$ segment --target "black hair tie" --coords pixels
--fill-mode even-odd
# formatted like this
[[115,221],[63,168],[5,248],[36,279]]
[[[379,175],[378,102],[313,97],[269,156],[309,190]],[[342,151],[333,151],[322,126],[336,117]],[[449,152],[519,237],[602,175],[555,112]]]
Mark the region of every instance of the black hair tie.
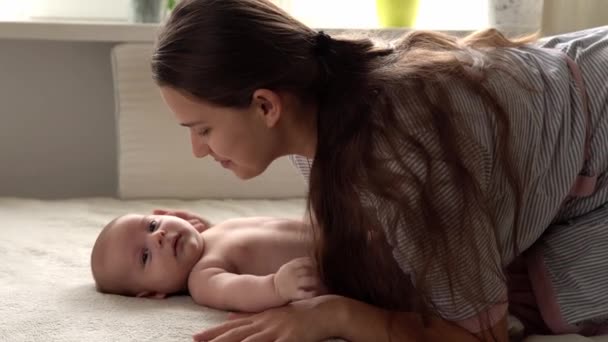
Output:
[[315,44],[314,51],[315,49],[315,54],[320,57],[326,56],[329,52],[330,50],[330,46],[332,39],[330,36],[323,31],[320,31],[316,34],[315,39]]

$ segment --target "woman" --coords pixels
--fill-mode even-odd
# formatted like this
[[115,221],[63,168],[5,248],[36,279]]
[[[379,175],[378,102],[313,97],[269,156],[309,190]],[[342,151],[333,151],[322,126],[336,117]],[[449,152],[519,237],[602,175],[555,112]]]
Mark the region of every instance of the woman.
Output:
[[[153,76],[178,123],[188,128],[195,157],[211,157],[243,179],[257,177],[273,160],[288,154],[309,181],[308,219],[315,233],[320,274],[332,294],[251,316],[238,316],[229,322],[194,335],[199,341],[320,341],[333,336],[355,341],[442,341],[507,340],[507,306],[526,323],[529,333],[538,331],[595,333],[601,325],[597,320],[608,314],[608,295],[587,300],[608,275],[591,268],[601,255],[581,252],[576,261],[570,258],[583,236],[593,236],[592,248],[608,240],[602,228],[608,194],[603,179],[608,160],[600,151],[606,148],[607,115],[608,29],[577,33],[545,42],[543,49],[530,44],[531,40],[508,40],[492,29],[459,39],[433,32],[411,32],[389,46],[376,45],[368,39],[339,39],[310,29],[265,0],[182,0],[160,33],[152,64]],[[504,268],[516,260],[524,267],[510,278],[524,280],[508,287]],[[585,222],[567,220],[587,213]],[[541,292],[551,296],[539,298]]]

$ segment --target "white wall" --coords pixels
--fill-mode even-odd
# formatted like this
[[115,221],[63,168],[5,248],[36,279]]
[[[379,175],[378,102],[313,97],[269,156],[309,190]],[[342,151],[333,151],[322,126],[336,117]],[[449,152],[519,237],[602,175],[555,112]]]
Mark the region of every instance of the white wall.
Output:
[[112,43],[89,43],[6,40],[0,39],[0,124],[0,196],[16,196],[46,198],[58,198],[88,196],[114,196],[117,186],[116,137],[114,118],[114,100],[110,54]]
[[543,33],[546,35],[551,35],[593,27],[608,25],[608,0],[545,0],[545,4],[543,16]]

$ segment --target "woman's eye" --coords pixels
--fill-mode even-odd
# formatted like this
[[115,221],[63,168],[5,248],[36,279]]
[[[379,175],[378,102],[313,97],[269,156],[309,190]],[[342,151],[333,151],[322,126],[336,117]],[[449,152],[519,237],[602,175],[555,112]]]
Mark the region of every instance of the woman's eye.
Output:
[[158,227],[158,222],[154,220],[153,219],[150,223],[148,228],[149,232],[154,232]]
[[145,248],[142,254],[142,261],[143,265],[147,265],[146,264],[149,259],[149,251],[146,247],[146,250]]
[[198,135],[203,136],[207,136],[209,134],[210,130],[209,128],[207,128],[200,130],[198,133]]

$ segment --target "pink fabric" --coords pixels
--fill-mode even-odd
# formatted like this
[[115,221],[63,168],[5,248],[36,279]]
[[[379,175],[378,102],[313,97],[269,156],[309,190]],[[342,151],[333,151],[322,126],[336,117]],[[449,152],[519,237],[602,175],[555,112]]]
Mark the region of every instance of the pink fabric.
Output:
[[567,63],[571,73],[581,93],[583,105],[583,109],[586,115],[586,125],[585,132],[586,132],[584,148],[584,163],[581,171],[577,177],[568,195],[576,197],[582,197],[591,195],[596,187],[597,179],[597,175],[588,170],[586,166],[590,158],[590,141],[591,137],[590,128],[590,113],[588,105],[588,99],[582,75],[578,66],[570,57],[564,54]]
[[562,315],[555,291],[553,287],[540,249],[535,249],[527,252],[526,261],[532,289],[537,305],[539,311],[546,326],[552,334],[571,334],[575,333],[585,336],[591,336],[604,335],[608,334],[608,325],[589,323],[578,325],[569,324]]
[[543,258],[542,251],[537,248],[533,248],[527,252],[526,261],[533,292],[536,298],[539,310],[548,328],[555,334],[561,334],[578,333],[580,329],[578,327],[568,324],[562,316],[560,308],[555,291],[552,285],[550,277]]
[[[551,279],[545,264],[541,250],[537,248],[530,248],[523,257],[524,265],[515,265],[510,269],[509,300],[514,314],[524,321],[527,329],[542,331],[548,329],[555,334],[579,333],[583,332],[581,328],[567,323],[562,315],[555,290],[552,285]],[[590,145],[591,137],[591,126],[587,95],[581,71],[575,62],[567,55],[561,51],[557,52],[565,58],[572,76],[581,94],[583,109],[586,118],[584,152],[584,160],[580,172],[570,190],[569,197],[583,197],[593,194],[597,181],[597,175],[587,168],[591,157]],[[539,322],[539,313],[543,322]],[[522,266],[526,271],[521,271]]]
[[511,263],[506,269],[508,294],[509,313],[517,317],[524,327],[524,335],[527,336],[533,334],[547,335],[551,333],[540,313],[537,301],[533,291],[524,256],[520,256]]
[[455,323],[473,333],[477,333],[483,330],[493,326],[497,324],[501,319],[505,317],[507,313],[508,305],[506,299],[503,303],[495,305],[484,311],[479,314],[479,316],[475,316],[471,318],[459,321],[455,321]]

